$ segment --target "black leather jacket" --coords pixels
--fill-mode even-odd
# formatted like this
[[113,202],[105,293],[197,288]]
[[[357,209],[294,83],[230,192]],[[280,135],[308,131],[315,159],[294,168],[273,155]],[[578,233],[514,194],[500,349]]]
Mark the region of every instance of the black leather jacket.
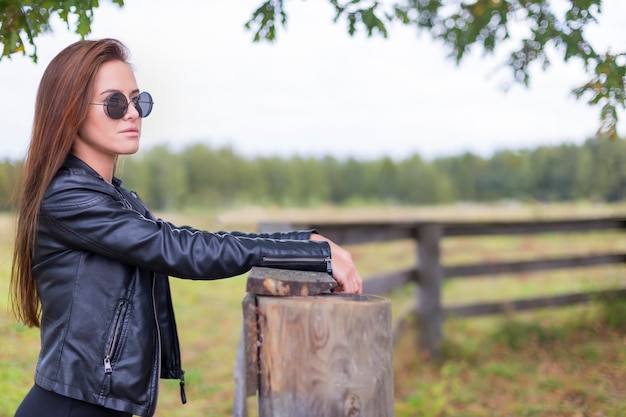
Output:
[[118,178],[111,185],[78,158],[70,156],[53,180],[44,197],[40,213],[33,269],[42,305],[41,348],[34,381],[41,387],[63,395],[141,416],[153,416],[157,402],[158,378],[181,378],[181,389],[184,383],[177,332],[169,287],[168,276],[192,279],[218,279],[246,273],[252,266],[269,266],[285,268],[330,271],[330,249],[328,243],[309,240],[310,231],[269,234],[211,233],[187,227],[178,227],[154,217],[134,193],[122,187]]

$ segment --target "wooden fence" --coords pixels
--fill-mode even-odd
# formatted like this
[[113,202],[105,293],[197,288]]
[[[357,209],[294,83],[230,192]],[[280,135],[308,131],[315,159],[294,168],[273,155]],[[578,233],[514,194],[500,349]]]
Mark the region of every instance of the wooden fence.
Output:
[[412,282],[417,284],[414,306],[396,321],[396,338],[412,316],[417,315],[416,323],[419,327],[419,345],[437,357],[440,352],[444,319],[449,316],[464,317],[549,307],[556,307],[585,302],[591,300],[626,296],[626,289],[617,289],[592,292],[563,294],[556,296],[449,307],[442,306],[442,284],[444,280],[508,273],[520,273],[568,268],[590,267],[600,265],[626,263],[626,253],[607,253],[512,262],[480,263],[446,266],[441,263],[441,244],[443,238],[459,236],[516,235],[586,232],[605,230],[615,230],[626,231],[626,218],[609,218],[503,222],[411,222],[351,223],[347,224],[327,223],[264,223],[259,225],[262,232],[313,228],[340,245],[348,245],[409,239],[415,240],[417,249],[415,267],[364,278],[364,294],[384,294]]

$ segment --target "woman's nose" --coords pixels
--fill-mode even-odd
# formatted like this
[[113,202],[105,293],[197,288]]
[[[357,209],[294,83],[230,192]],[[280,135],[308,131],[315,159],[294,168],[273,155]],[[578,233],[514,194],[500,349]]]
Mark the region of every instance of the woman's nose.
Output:
[[141,116],[139,112],[138,104],[131,100],[128,106],[128,108],[125,116],[127,117],[140,118]]

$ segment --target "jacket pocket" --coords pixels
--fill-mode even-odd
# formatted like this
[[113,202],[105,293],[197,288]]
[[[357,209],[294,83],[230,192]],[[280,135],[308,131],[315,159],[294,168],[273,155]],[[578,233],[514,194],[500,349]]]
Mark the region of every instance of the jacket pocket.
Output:
[[125,338],[127,324],[128,313],[130,309],[130,302],[126,299],[121,299],[118,302],[115,314],[108,331],[105,347],[103,362],[104,370],[105,374],[111,374],[113,371],[113,367],[119,355]]
[[125,337],[128,317],[128,313],[130,309],[130,300],[122,299],[118,301],[115,313],[108,330],[104,350],[103,366],[104,368],[104,377],[100,393],[100,398],[104,398],[109,395],[111,389],[113,368],[120,355]]

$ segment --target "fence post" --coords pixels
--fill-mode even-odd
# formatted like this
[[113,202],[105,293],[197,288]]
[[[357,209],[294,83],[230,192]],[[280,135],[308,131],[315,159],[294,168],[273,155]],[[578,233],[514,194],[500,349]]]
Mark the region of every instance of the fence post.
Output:
[[418,242],[418,263],[419,276],[416,294],[417,298],[419,348],[427,350],[434,357],[440,356],[441,350],[443,315],[443,311],[441,303],[441,287],[443,279],[443,269],[440,262],[440,242],[443,231],[441,224],[428,223],[418,226],[417,232]]

